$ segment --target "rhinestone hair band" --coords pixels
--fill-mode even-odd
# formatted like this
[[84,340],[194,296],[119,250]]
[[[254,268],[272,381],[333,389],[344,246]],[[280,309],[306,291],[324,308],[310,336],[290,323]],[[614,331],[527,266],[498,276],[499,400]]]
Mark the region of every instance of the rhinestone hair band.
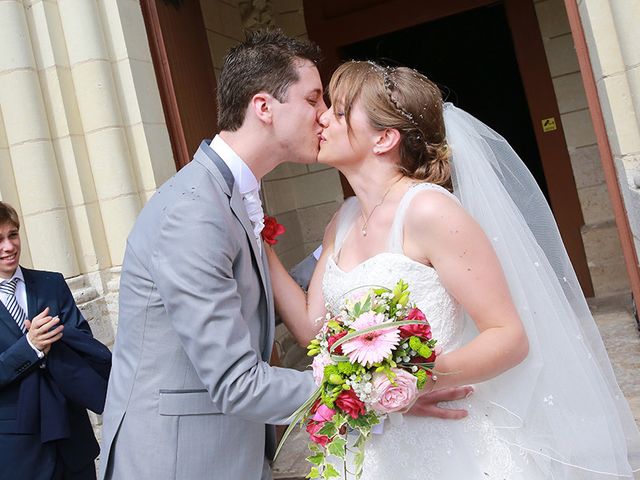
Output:
[[392,67],[384,67],[373,62],[367,62],[381,72],[383,76],[383,85],[386,93],[391,103],[398,113],[405,117],[419,133],[418,139],[422,138],[426,138],[423,134],[422,130],[414,118],[412,114],[407,111],[398,101],[393,95],[393,91],[396,86],[391,77],[390,73],[396,69]]

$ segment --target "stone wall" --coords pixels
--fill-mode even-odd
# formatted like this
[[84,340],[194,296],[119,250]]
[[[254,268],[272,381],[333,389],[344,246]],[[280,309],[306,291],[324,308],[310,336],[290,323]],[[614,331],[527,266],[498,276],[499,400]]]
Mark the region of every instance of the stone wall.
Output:
[[540,0],[535,3],[537,15],[557,99],[585,223],[582,231],[586,254],[596,296],[603,296],[630,291],[629,283],[602,167],[600,157],[569,24],[563,0]]
[[617,174],[635,245],[636,254],[640,257],[640,46],[640,0],[608,1],[581,0],[578,4],[580,16],[584,29],[595,79]]

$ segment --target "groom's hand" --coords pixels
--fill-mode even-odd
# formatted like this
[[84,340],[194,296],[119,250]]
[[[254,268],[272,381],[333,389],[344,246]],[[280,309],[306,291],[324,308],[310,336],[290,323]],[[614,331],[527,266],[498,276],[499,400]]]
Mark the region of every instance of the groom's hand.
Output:
[[413,415],[455,420],[461,419],[467,416],[468,412],[463,409],[455,409],[442,407],[437,404],[441,402],[464,399],[473,393],[473,387],[469,386],[463,386],[436,390],[420,396],[406,414]]

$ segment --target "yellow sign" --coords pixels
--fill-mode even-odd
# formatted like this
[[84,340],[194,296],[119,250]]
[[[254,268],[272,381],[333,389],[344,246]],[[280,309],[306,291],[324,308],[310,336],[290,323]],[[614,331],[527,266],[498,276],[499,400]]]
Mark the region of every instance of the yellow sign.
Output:
[[552,131],[557,130],[556,122],[554,117],[550,117],[542,120],[542,124],[543,130],[544,132],[548,132]]

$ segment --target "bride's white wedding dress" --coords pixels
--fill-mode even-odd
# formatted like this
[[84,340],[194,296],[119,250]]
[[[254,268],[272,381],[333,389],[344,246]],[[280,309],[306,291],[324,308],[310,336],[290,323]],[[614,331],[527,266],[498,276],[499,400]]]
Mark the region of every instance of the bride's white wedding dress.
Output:
[[[491,396],[478,384],[475,393],[465,400],[448,403],[451,407],[468,409],[469,416],[462,420],[445,420],[433,418],[395,415],[383,424],[383,434],[372,434],[367,443],[362,480],[459,480],[520,479],[535,480],[544,478],[526,453],[506,443],[501,439],[499,430],[487,418],[487,409],[498,408],[483,399]],[[328,260],[323,281],[323,291],[326,303],[331,311],[338,311],[347,293],[360,288],[367,289],[375,284],[392,288],[400,278],[409,284],[412,300],[425,314],[432,327],[433,336],[445,352],[459,348],[463,342],[464,318],[460,305],[449,294],[442,285],[435,269],[415,261],[404,255],[402,249],[402,235],[405,212],[415,194],[426,189],[436,190],[454,198],[447,190],[433,184],[417,184],[406,193],[399,206],[390,235],[387,251],[370,258],[349,271],[343,271],[337,264],[341,247],[346,236],[361,211],[355,197],[346,201],[339,215],[334,251]]]
[[327,263],[323,284],[325,300],[331,310],[337,310],[347,292],[376,285],[393,287],[400,278],[409,283],[413,301],[425,312],[440,347],[446,352],[458,348],[478,334],[475,325],[443,287],[436,271],[403,255],[403,220],[413,197],[425,188],[455,198],[483,229],[497,253],[514,302],[529,338],[529,354],[521,364],[498,376],[477,385],[473,396],[450,406],[467,409],[470,416],[460,421],[408,416],[386,420],[382,434],[372,436],[366,448],[363,480],[489,480],[600,480],[616,478],[634,478],[633,472],[640,471],[640,435],[629,406],[618,386],[603,343],[566,252],[550,208],[531,174],[505,139],[472,116],[450,104],[445,104],[444,113],[455,196],[439,186],[423,183],[408,190],[398,208],[386,251],[369,259],[347,272],[338,267],[340,250],[346,236],[361,212],[356,198],[348,200],[339,213],[334,250]]

